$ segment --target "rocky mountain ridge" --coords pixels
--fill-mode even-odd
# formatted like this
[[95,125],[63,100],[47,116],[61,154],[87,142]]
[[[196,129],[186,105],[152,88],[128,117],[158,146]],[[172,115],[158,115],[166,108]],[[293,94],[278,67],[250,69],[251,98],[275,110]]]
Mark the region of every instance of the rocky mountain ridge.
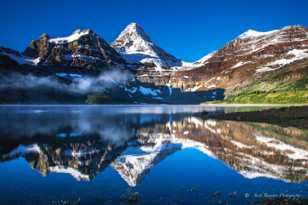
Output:
[[[251,80],[258,79],[262,80],[266,76],[281,72],[284,67],[291,65],[295,66],[300,62],[307,60],[308,54],[308,29],[301,26],[289,26],[281,29],[268,32],[258,32],[250,30],[242,34],[230,42],[222,48],[206,56],[200,61],[198,61],[191,66],[181,70],[173,75],[169,80],[178,86],[179,82],[177,79],[182,79],[182,83],[185,89],[192,90],[208,89],[217,87],[225,89],[228,92],[237,88],[240,88],[250,83]],[[305,64],[298,69],[295,68],[289,71],[295,73],[307,72],[307,64]]]
[[43,34],[36,40],[32,41],[22,54],[24,55],[36,59],[36,64],[48,66],[63,65],[70,67],[80,67],[89,70],[96,70],[100,71],[105,68],[125,63],[125,62],[114,49],[111,48],[108,43],[91,30],[89,29],[82,30],[78,29],[70,35],[66,37],[56,38],[50,38],[47,34]]
[[[70,83],[86,76],[97,76],[108,70],[120,70],[119,75],[124,75],[128,72],[134,77],[130,80],[116,86],[118,91],[112,93],[121,93],[117,99],[131,102],[150,101],[169,103],[166,95],[175,100],[178,96],[187,97],[184,93],[194,96],[199,96],[197,101],[192,98],[191,102],[196,102],[221,99],[214,95],[217,89],[224,90],[226,96],[235,95],[244,91],[253,92],[264,92],[284,90],[295,85],[295,89],[305,90],[308,86],[307,74],[308,70],[308,29],[302,26],[290,26],[267,32],[258,32],[250,29],[228,43],[222,48],[207,55],[193,63],[185,63],[169,54],[154,44],[142,28],[137,23],[131,23],[125,28],[110,46],[105,40],[89,29],[77,30],[67,37],[53,38],[43,33],[38,39],[31,42],[23,53],[9,49],[0,47],[0,67],[1,75],[5,76],[13,72],[48,76],[52,76],[66,83]],[[88,94],[98,94],[108,95],[108,98],[116,98],[102,90],[101,92]],[[135,95],[136,91],[140,94]]]

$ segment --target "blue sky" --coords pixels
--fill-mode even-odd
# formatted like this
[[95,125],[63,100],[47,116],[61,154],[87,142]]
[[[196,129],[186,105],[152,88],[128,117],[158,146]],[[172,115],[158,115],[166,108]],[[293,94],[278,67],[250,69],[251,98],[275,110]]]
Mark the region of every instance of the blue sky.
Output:
[[47,33],[51,36],[60,36],[67,35],[78,28],[91,28],[108,42],[112,41],[126,25],[132,22],[136,22],[142,26],[156,44],[177,57],[187,61],[194,61],[208,53],[221,47],[230,40],[250,28],[261,31],[273,30],[288,25],[298,24],[308,26],[308,0],[249,0],[244,1],[218,0],[149,0],[87,0],[81,1],[73,0],[29,0],[25,1],[15,0],[0,0],[0,45],[22,51],[31,40],[35,39],[42,33]]

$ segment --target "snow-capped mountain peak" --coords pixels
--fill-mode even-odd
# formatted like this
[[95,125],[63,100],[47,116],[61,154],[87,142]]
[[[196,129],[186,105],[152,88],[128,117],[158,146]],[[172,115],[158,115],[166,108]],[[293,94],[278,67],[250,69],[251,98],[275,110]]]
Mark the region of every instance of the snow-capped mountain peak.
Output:
[[145,32],[142,27],[135,23],[130,23],[119,35],[113,43],[112,42],[112,47],[118,51],[128,62],[133,63],[137,63],[152,64],[156,69],[167,68],[181,65],[181,61],[177,59],[173,56],[167,53],[162,49],[155,45],[150,38]]
[[276,32],[280,30],[275,30],[264,32],[257,31],[252,29],[250,29],[240,35],[239,38],[243,38],[241,39],[247,38],[251,38],[263,36],[275,33]]
[[49,39],[49,42],[58,43],[67,43],[72,42],[79,39],[81,37],[85,35],[89,35],[92,31],[90,29],[86,29],[82,30],[80,29],[78,29],[74,31],[71,35],[64,37],[55,38]]
[[116,40],[112,44],[116,49],[117,50],[122,53],[138,53],[138,52],[152,56],[157,57],[157,55],[154,51],[153,47],[154,45],[148,36],[142,28],[136,23],[131,23],[122,31]]
[[137,22],[133,22],[129,24],[128,24],[124,30],[122,31],[120,35],[122,34],[123,35],[126,33],[134,33],[139,35],[143,38],[148,41],[150,41],[149,37],[147,35],[141,26],[136,23]]
[[120,34],[118,38],[120,37],[124,37],[126,35],[130,35],[131,38],[137,37],[145,41],[151,42],[151,40],[147,34],[145,32],[141,26],[134,22],[126,26],[126,27]]

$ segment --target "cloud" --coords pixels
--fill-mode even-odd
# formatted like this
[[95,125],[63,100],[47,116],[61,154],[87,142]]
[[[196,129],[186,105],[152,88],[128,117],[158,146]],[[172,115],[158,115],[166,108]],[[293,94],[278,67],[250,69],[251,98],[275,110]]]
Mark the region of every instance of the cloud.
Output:
[[128,80],[132,78],[132,76],[129,72],[125,71],[113,70],[111,71],[107,71],[97,77],[86,77],[78,79],[77,80],[73,82],[73,90],[77,90],[79,92],[98,92],[103,90],[107,88],[118,86],[121,84],[125,84]]
[[[116,69],[104,72],[100,75],[95,77],[85,76],[77,77],[73,77],[71,83],[60,82],[56,76],[51,76],[45,77],[35,76],[30,74],[26,75],[16,74],[4,75],[0,75],[0,89],[19,89],[48,88],[58,90],[62,92],[66,92],[84,94],[92,92],[101,92],[108,88],[115,87],[125,83],[132,78],[132,74],[127,71]],[[64,75],[65,77],[65,73],[61,73],[63,78]]]

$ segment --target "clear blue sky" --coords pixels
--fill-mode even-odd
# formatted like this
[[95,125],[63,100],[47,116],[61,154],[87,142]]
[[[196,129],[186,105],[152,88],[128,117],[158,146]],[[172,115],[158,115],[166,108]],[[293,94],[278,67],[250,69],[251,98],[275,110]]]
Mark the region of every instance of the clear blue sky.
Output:
[[60,36],[67,35],[77,28],[91,28],[110,43],[129,22],[136,22],[142,26],[156,44],[177,57],[187,61],[197,60],[206,54],[221,47],[227,42],[246,30],[250,28],[261,31],[276,29],[284,26],[297,24],[308,26],[308,0],[247,0],[243,1],[229,0],[144,0],[85,0],[81,1],[73,0],[0,0],[0,45],[19,50],[23,50],[31,40],[36,38],[42,33],[47,33],[51,36]]

